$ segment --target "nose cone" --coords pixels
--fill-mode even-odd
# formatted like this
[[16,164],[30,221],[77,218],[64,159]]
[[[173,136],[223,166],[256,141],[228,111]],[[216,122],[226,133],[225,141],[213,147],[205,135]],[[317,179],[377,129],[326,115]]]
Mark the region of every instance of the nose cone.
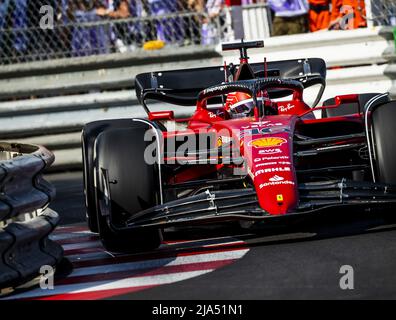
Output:
[[293,142],[288,132],[281,132],[276,134],[265,134],[245,137],[243,141],[244,156],[246,160],[249,174],[254,182],[260,206],[267,212],[274,215],[280,215],[295,211],[298,201],[297,185],[296,176],[293,164],[292,150]]

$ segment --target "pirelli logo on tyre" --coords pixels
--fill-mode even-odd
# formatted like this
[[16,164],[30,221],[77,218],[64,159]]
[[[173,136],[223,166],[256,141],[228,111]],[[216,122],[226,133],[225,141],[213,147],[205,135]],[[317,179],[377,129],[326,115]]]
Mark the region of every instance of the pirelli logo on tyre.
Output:
[[279,147],[280,146],[287,142],[287,140],[283,138],[277,137],[264,137],[266,138],[261,138],[250,141],[249,144],[250,147],[259,148]]

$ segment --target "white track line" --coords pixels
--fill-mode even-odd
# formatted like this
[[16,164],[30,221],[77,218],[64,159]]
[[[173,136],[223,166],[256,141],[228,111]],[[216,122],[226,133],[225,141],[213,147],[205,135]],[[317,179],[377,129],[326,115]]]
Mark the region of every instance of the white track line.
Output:
[[69,234],[81,232],[91,232],[86,225],[78,225],[76,226],[65,226],[57,227],[53,232],[53,234]]
[[[237,237],[238,238],[238,235],[234,236],[227,236],[210,238],[202,239],[191,240],[179,241],[167,241],[166,240],[165,245],[172,246],[176,246],[182,244],[186,244],[191,243],[198,244],[215,242],[221,240],[223,240],[228,241],[226,240],[235,241]],[[242,242],[244,241],[240,240],[238,240]],[[243,236],[244,235],[239,235],[239,236]]]
[[[67,244],[63,245],[66,257],[73,262],[81,262],[98,259],[112,264],[101,264],[98,260],[99,265],[75,268],[67,278],[82,277],[78,283],[55,285],[55,290],[42,290],[38,288],[31,291],[3,298],[7,300],[40,297],[63,294],[86,293],[106,290],[153,286],[172,283],[199,276],[215,270],[208,265],[202,266],[203,270],[174,272],[170,272],[166,274],[156,274],[147,276],[132,274],[128,277],[119,275],[119,279],[93,281],[90,277],[99,274],[103,274],[110,275],[114,273],[142,270],[147,269],[156,269],[160,270],[165,267],[213,262],[232,261],[240,259],[250,250],[246,247],[236,248],[229,248],[226,246],[244,245],[245,241],[237,240],[233,237],[226,236],[216,238],[196,240],[177,241],[164,244],[157,252],[153,252],[153,259],[137,261],[116,263],[112,263],[113,256],[103,249],[100,241],[94,239],[76,243]],[[51,238],[57,241],[81,237],[94,236],[94,234],[87,230],[77,230],[70,233],[70,228],[63,230],[61,229],[55,234]],[[207,248],[219,246],[220,252],[207,253],[193,252],[197,248]],[[94,248],[99,247],[97,252],[75,253],[69,256],[67,251]],[[170,253],[174,252],[175,256],[169,257],[155,258],[157,254],[168,253],[167,249],[171,249]],[[185,250],[191,249],[186,255],[178,255],[178,249]],[[122,255],[133,259],[134,255],[126,255]]]
[[[114,258],[114,255],[106,251],[101,251],[97,252],[85,253],[81,254],[65,255],[65,256],[69,261],[74,262],[88,261],[92,260],[103,259],[110,259]],[[127,255],[118,255],[115,257],[125,256]]]
[[70,239],[81,238],[89,236],[95,237],[99,237],[98,235],[88,231],[84,231],[82,232],[66,233],[52,234],[48,237],[52,240],[55,241],[61,241],[66,239]]
[[172,283],[196,277],[213,271],[212,269],[187,272],[170,273],[165,275],[160,275],[137,277],[118,280],[112,280],[95,282],[56,286],[53,290],[47,290],[37,289],[24,293],[4,298],[3,300],[9,300],[31,298],[70,293],[76,293],[91,292],[116,289],[131,288],[145,286],[153,286]]
[[[65,256],[72,262],[76,262],[93,260],[98,259],[110,259],[114,257],[113,255],[105,251],[98,251],[100,252],[95,252],[67,255],[67,251]],[[230,241],[232,242],[211,243],[199,246],[184,247],[183,245],[180,249],[189,249],[194,250],[194,248],[209,248],[218,246],[221,247],[231,246],[236,245],[243,245],[246,243],[242,241]],[[169,246],[166,244],[160,247],[159,251],[153,253],[163,253],[165,249],[178,249],[180,248],[173,245]],[[126,256],[126,254],[115,254],[116,257]],[[177,253],[177,251],[174,252]]]
[[239,259],[245,255],[250,249],[241,249],[225,252],[199,254],[188,256],[173,257],[150,260],[122,263],[99,266],[75,268],[71,274],[67,277],[85,276],[99,274],[107,274],[124,271],[133,271],[142,269],[157,268],[167,266],[174,266],[195,263],[212,262],[226,260],[234,260]]
[[234,241],[218,243],[213,243],[205,245],[204,245],[201,247],[207,248],[219,246],[226,246],[241,245],[245,244],[245,242],[240,240],[236,241]]
[[92,241],[90,241],[72,244],[66,244],[62,246],[67,256],[67,251],[74,250],[91,248],[100,247],[98,248],[102,247],[102,245],[100,241],[94,240]]

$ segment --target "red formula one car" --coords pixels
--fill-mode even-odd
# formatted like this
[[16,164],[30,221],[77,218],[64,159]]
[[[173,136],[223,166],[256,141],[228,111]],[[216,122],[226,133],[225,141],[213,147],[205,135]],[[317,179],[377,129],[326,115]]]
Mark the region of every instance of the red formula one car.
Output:
[[[161,229],[170,226],[232,221],[250,221],[256,223],[311,214],[326,210],[355,209],[388,209],[396,205],[396,148],[392,148],[396,137],[396,101],[390,101],[389,94],[354,94],[339,96],[324,102],[323,107],[310,107],[303,100],[304,89],[316,85],[321,86],[314,105],[320,100],[325,87],[326,65],[322,59],[307,59],[249,64],[246,49],[263,47],[263,42],[224,43],[223,50],[240,50],[240,65],[145,73],[136,76],[136,90],[139,101],[148,114],[148,119],[122,119],[98,121],[86,125],[82,133],[85,189],[88,221],[91,231],[99,232],[104,245],[111,251],[135,251],[155,248],[161,243]],[[196,105],[195,113],[189,119],[175,119],[173,111],[150,112],[147,103],[154,100],[182,107]],[[313,111],[321,113],[321,117],[316,118]]]

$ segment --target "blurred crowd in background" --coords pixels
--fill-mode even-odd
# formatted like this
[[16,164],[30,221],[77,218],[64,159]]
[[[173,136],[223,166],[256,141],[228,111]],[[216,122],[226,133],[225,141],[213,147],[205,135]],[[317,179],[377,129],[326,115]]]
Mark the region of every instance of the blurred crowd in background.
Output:
[[273,36],[310,32],[314,32],[322,30],[342,29],[344,30],[367,27],[365,0],[268,0],[269,6],[274,13],[273,26]]
[[[233,0],[67,0],[0,0],[0,58],[3,62],[8,57],[18,57],[19,61],[24,57],[31,60],[48,59],[53,54],[56,58],[61,51],[64,57],[131,51],[153,41],[159,41],[162,45],[171,43],[179,46],[195,44],[207,45],[229,40],[226,35],[231,33],[227,29],[232,27],[227,19],[226,8]],[[259,3],[267,5],[269,9],[273,36],[338,29],[353,29],[367,26],[364,0],[240,0],[239,4],[246,5]],[[40,11],[43,5],[52,6],[54,15],[54,26],[45,29],[40,25],[43,15]]]
[[[222,9],[223,1],[213,0],[204,1],[178,0],[37,0],[33,1],[25,0],[0,0],[0,47],[2,56],[13,55],[28,51],[40,54],[37,50],[44,52],[52,51],[54,49],[69,52],[74,56],[107,53],[111,48],[111,43],[121,43],[132,46],[140,46],[145,42],[152,40],[160,40],[166,42],[177,42],[181,45],[201,32],[195,26],[202,25],[203,21],[194,21],[186,28],[188,22],[184,18],[176,16],[172,18],[157,20],[155,18],[173,14],[177,15],[184,12],[206,13],[211,17],[218,15]],[[54,27],[43,29],[40,23],[44,13],[39,11],[43,6],[50,6],[54,13]],[[115,25],[104,24],[103,20],[120,21]],[[200,17],[195,15],[187,18],[196,20]],[[144,20],[147,16],[155,19]]]

